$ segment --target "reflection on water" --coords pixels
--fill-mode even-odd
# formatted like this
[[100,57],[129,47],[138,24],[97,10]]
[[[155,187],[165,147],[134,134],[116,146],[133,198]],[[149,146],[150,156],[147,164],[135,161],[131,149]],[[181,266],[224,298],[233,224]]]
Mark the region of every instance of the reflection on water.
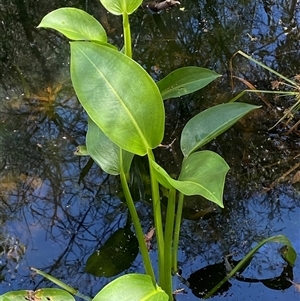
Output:
[[[71,5],[92,12],[107,28],[111,40],[121,47],[120,19],[110,16],[99,6],[98,1],[57,1],[32,3],[28,1],[13,0],[0,3],[0,25],[4,38],[0,40],[0,131],[0,219],[2,226],[0,232],[0,292],[53,285],[30,273],[29,267],[33,266],[53,275],[92,296],[109,280],[84,273],[85,263],[90,255],[104,245],[108,238],[127,223],[127,211],[122,201],[118,179],[104,174],[94,165],[79,184],[80,174],[88,159],[72,155],[77,146],[84,144],[86,125],[85,116],[73,92],[68,75],[68,43],[56,33],[34,28],[46,13],[60,6]],[[176,138],[172,151],[163,149],[156,155],[170,171],[177,173],[176,162],[180,162],[180,154],[177,150],[180,132],[188,118],[209,106],[229,100],[231,96],[228,76],[229,62],[235,51],[241,49],[290,78],[299,72],[300,50],[300,10],[297,1],[240,1],[194,0],[182,4],[182,10],[176,9],[158,16],[149,14],[141,9],[131,18],[135,45],[134,55],[157,81],[179,66],[194,65],[212,68],[225,76],[204,90],[178,100],[167,100],[167,133],[164,143],[169,144]],[[274,110],[269,111],[264,107],[211,143],[208,147],[224,156],[231,167],[225,193],[225,209],[221,211],[207,207],[205,202],[195,205],[196,199],[187,200],[186,217],[193,217],[183,221],[180,256],[181,268],[185,278],[203,267],[221,262],[224,256],[233,253],[240,259],[255,243],[271,235],[282,233],[287,235],[299,254],[300,199],[299,181],[292,181],[297,171],[300,141],[298,128],[286,135],[287,129],[281,124],[271,131],[267,131],[282,115],[275,108],[286,108],[295,100],[270,97],[267,98]],[[230,289],[221,296],[216,296],[213,300],[252,300],[264,295],[269,300],[298,300],[299,296],[293,287],[283,291],[270,290],[260,282],[251,284],[232,280]],[[261,250],[245,272],[248,277],[263,279],[280,276],[284,264],[278,252],[280,246],[272,245]],[[237,56],[234,61],[235,74],[248,80],[261,89],[270,89],[273,78],[267,71]],[[151,208],[147,202],[141,200],[137,205],[146,232],[151,226]],[[176,288],[185,288],[189,295],[178,295],[177,300],[196,300],[195,296],[181,283],[175,281]],[[128,271],[143,271],[141,260],[138,256]],[[293,269],[295,282],[300,281],[299,259]],[[261,104],[259,99],[253,96],[244,96],[244,100]],[[236,92],[246,88],[237,82]],[[151,251],[155,261],[155,239]],[[295,115],[291,125],[296,123],[300,115]]]

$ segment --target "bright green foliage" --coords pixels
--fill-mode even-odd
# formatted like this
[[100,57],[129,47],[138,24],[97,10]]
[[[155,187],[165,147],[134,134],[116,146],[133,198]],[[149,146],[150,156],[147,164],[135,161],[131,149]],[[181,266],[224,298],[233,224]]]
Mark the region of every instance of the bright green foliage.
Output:
[[102,5],[111,13],[116,15],[120,15],[125,13],[129,15],[130,14],[131,14],[141,5],[143,0],[101,0]]
[[155,169],[157,178],[160,183],[167,188],[173,187],[183,194],[188,196],[195,195],[200,195],[213,202],[223,208],[223,192],[225,177],[229,169],[227,164],[222,157],[215,153],[210,151],[195,152],[183,161],[182,168],[178,180],[173,179],[167,174],[163,168],[153,161],[151,163]]
[[55,288],[45,288],[34,291],[28,290],[26,290],[14,291],[6,293],[0,296],[0,301],[20,301],[29,300],[50,301],[48,300],[55,301],[75,301],[75,298],[69,293],[63,290]]
[[215,106],[201,112],[188,121],[183,130],[181,136],[181,149],[185,157],[189,156],[193,152],[206,144],[216,137],[224,132],[245,115],[251,111],[260,107],[244,103],[228,103]]
[[79,42],[71,42],[71,76],[73,85],[77,95],[82,105],[95,124],[103,131],[105,135],[121,148],[135,154],[141,155],[145,155],[149,149],[157,147],[162,140],[164,132],[164,125],[165,119],[163,102],[157,86],[145,70],[138,64],[128,57],[117,51],[107,47],[93,43]]
[[196,91],[204,87],[217,78],[221,76],[215,72],[205,68],[198,67],[192,66],[177,69],[169,74],[164,78],[157,83],[158,88],[159,88],[163,98],[164,99],[179,97]]
[[151,277],[147,275],[137,274],[128,274],[118,278],[107,285],[91,300],[94,301],[143,301],[165,301],[169,300],[168,295],[159,287],[152,282]]
[[[143,0],[100,0],[104,7],[113,14],[123,16],[124,54],[119,52],[111,45],[107,43],[107,38],[103,28],[92,16],[76,9],[66,8],[57,10],[44,17],[39,27],[54,28],[75,42],[71,42],[71,79],[78,98],[89,117],[86,147],[80,146],[74,154],[81,155],[90,155],[107,174],[120,175],[121,186],[131,215],[147,275],[131,274],[120,277],[103,288],[93,300],[98,301],[137,301],[144,300],[163,301],[172,299],[172,280],[171,269],[177,271],[177,252],[184,195],[200,195],[222,207],[225,178],[229,168],[223,158],[211,151],[195,151],[225,131],[246,114],[260,107],[242,103],[232,103],[217,105],[198,114],[187,123],[183,130],[180,143],[184,158],[181,171],[177,180],[170,177],[165,170],[156,163],[152,150],[160,144],[164,136],[165,116],[163,99],[182,96],[191,93],[204,87],[220,75],[207,69],[198,67],[184,67],[172,72],[156,84],[147,72],[138,63],[131,59],[132,53],[129,19],[128,15],[135,11],[141,4]],[[127,180],[127,175],[134,155],[147,155],[150,163],[149,168],[158,254],[158,282],[166,292],[155,284],[156,280],[144,239],[144,235]],[[133,240],[126,245],[128,236],[124,229],[119,229],[103,246],[88,259],[86,270],[94,275],[103,276],[114,276],[129,266],[137,254],[137,241],[133,235],[129,235]],[[158,182],[170,190],[166,221],[162,217]],[[295,261],[296,253],[284,238],[278,236],[276,240],[289,245],[283,251],[282,255],[289,264]],[[114,251],[122,248],[118,245],[124,246],[130,255],[127,263],[121,256],[125,254]],[[59,283],[56,279],[40,271],[40,274],[54,282]],[[75,292],[77,296],[89,301],[88,297]],[[64,286],[69,292],[73,292],[72,288]],[[181,193],[176,194],[174,188]]]
[[123,150],[109,139],[107,137],[97,125],[88,117],[88,129],[86,137],[86,142],[87,152],[100,167],[107,173],[113,175],[119,175],[122,168],[125,173],[129,173],[130,166],[134,155],[133,154]]
[[41,27],[54,29],[65,35],[68,38],[72,40],[90,40],[102,42],[106,43],[107,39],[106,32],[102,26],[94,17],[83,11],[75,8],[61,8],[52,12],[45,16],[41,22],[38,27]]

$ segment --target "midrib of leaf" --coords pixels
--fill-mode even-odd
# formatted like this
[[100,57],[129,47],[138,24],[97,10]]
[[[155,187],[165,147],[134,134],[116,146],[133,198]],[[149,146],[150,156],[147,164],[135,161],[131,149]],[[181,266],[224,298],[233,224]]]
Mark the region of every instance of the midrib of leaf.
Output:
[[[216,78],[212,76],[210,77],[208,79],[208,77],[204,79],[197,79],[189,81],[188,82],[189,85],[200,81],[200,82],[210,80],[212,78]],[[180,86],[182,85],[186,85],[186,83],[184,82],[179,84]],[[189,76],[186,78],[192,78],[195,76]],[[181,81],[183,81],[182,79]]]
[[[81,52],[91,64],[97,70],[100,75],[111,88],[111,89],[116,96],[120,103],[127,113],[132,122],[138,133],[142,139],[143,142],[147,149],[151,148],[148,144],[148,143],[143,134],[135,119],[128,108],[122,100],[118,93],[117,93],[113,87],[101,71],[85,53],[84,51],[80,50]],[[93,121],[96,123],[94,120]]]
[[[208,135],[205,136],[205,139],[202,139],[196,143],[198,144],[187,153],[190,154],[194,152],[199,148],[199,144],[201,144],[202,147],[203,145],[203,141],[211,141],[212,138],[210,138],[215,136],[215,133],[219,132],[220,129],[224,127],[225,127],[233,121],[231,120],[230,120],[226,122],[221,125]],[[237,119],[241,118],[240,117],[240,115],[239,115]]]

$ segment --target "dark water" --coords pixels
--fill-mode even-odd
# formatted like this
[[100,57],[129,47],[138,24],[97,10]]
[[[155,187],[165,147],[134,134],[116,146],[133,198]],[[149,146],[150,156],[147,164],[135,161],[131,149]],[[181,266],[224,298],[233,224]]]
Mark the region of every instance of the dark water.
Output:
[[[84,270],[86,259],[116,231],[127,223],[127,210],[120,198],[119,179],[104,174],[94,165],[79,184],[80,173],[87,162],[86,158],[73,156],[76,146],[84,144],[86,125],[85,116],[73,92],[69,78],[69,51],[67,41],[56,33],[35,28],[45,14],[58,7],[73,6],[87,10],[100,20],[107,30],[111,41],[122,47],[121,20],[106,13],[96,1],[43,1],[1,0],[0,5],[0,115],[0,236],[2,254],[0,260],[0,292],[18,289],[48,287],[53,285],[30,273],[29,267],[34,266],[58,278],[92,296],[111,279],[89,275]],[[296,175],[299,170],[299,152],[300,142],[299,127],[292,128],[300,118],[297,113],[288,125],[282,123],[268,131],[282,115],[283,111],[294,103],[296,99],[265,96],[264,100],[271,105],[269,109],[257,95],[243,96],[243,101],[259,104],[263,107],[207,146],[222,155],[231,167],[224,194],[225,210],[211,210],[206,202],[193,198],[186,200],[179,258],[184,279],[205,266],[222,262],[224,256],[234,252],[236,259],[240,259],[258,242],[272,235],[285,234],[289,239],[300,256],[300,188]],[[134,56],[150,73],[156,81],[178,67],[193,65],[210,68],[223,75],[221,79],[191,96],[166,101],[167,125],[165,144],[179,137],[181,130],[188,119],[205,108],[230,100],[232,96],[229,77],[229,61],[237,50],[244,51],[290,78],[299,73],[300,51],[300,12],[299,1],[196,1],[183,1],[181,11],[177,8],[158,16],[149,14],[141,8],[131,19],[134,44]],[[251,283],[233,279],[228,290],[213,300],[299,300],[299,292],[292,286],[285,289],[270,289],[263,282]],[[262,248],[242,275],[250,279],[269,279],[280,276],[285,265],[278,251],[281,245],[269,244]],[[267,71],[241,57],[235,57],[234,62],[234,75],[247,79],[259,89],[270,89],[272,80],[278,79]],[[175,141],[174,153],[161,149],[156,156],[171,172],[177,172],[176,163],[180,158]],[[139,200],[137,206],[145,232],[152,226],[151,205],[145,200]],[[175,280],[175,288],[185,288],[187,294],[177,296],[177,300],[198,300],[186,286]],[[140,256],[125,273],[138,271],[144,272]],[[294,282],[300,282],[300,265],[297,259],[293,272]],[[235,81],[234,94],[246,88],[240,81]],[[153,240],[151,255],[154,263],[156,246]],[[215,214],[203,215],[210,211]]]

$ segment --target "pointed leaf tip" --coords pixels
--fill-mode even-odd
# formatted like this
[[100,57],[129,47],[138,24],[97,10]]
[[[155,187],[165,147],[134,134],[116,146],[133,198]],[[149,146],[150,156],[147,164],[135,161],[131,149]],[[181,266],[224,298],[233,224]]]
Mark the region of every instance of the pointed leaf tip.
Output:
[[46,15],[38,26],[38,28],[44,27],[45,28],[50,28],[56,30],[64,35],[69,39],[74,40],[89,40],[102,42],[107,43],[107,38],[105,30],[103,27],[95,18],[84,11],[79,9],[69,7],[65,7],[53,11]]

